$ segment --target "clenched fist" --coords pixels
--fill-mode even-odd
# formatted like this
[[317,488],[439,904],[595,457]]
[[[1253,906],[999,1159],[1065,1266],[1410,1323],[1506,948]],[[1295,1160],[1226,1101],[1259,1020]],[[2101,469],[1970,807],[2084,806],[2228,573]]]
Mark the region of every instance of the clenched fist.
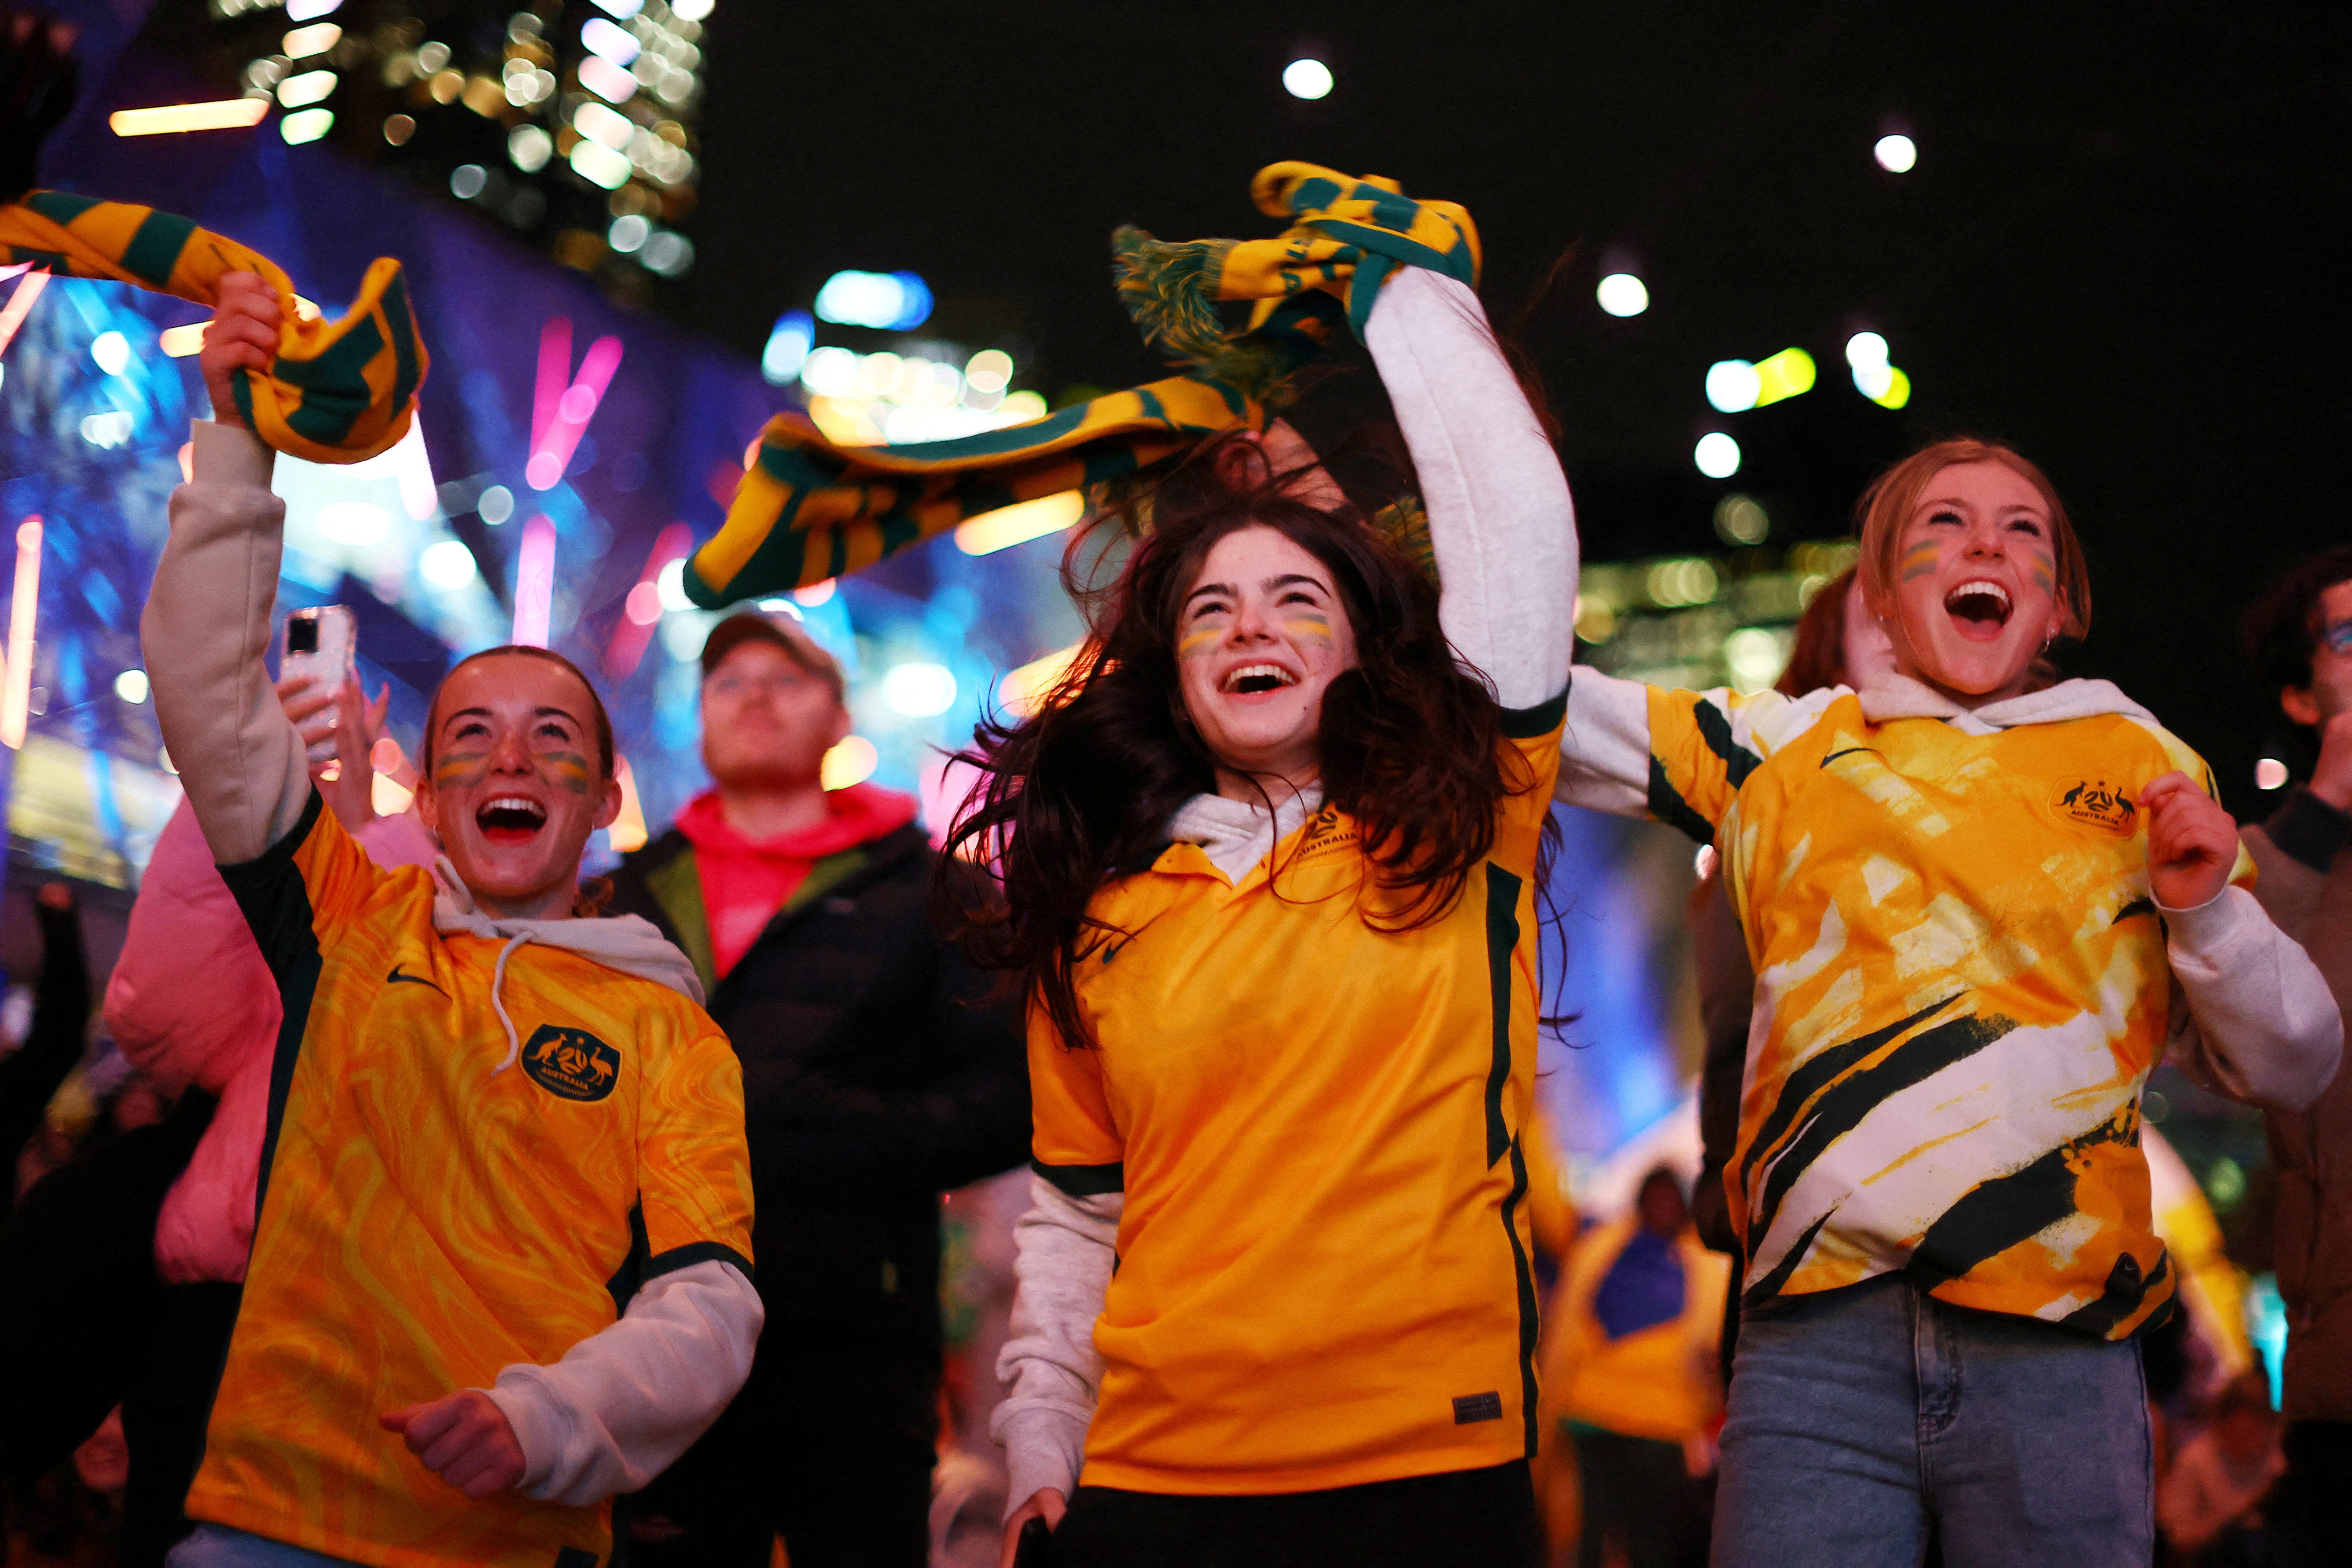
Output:
[[199,363],[216,423],[241,426],[245,423],[234,395],[234,374],[241,370],[267,374],[276,358],[279,345],[283,305],[275,289],[255,273],[232,271],[223,278],[214,318],[206,326]]
[[496,1403],[479,1390],[463,1390],[438,1400],[387,1413],[379,1417],[382,1426],[402,1435],[408,1448],[430,1469],[470,1499],[479,1500],[519,1485],[526,1475],[526,1461],[512,1427]]
[[2210,901],[2223,889],[2239,849],[2236,824],[2187,773],[2177,771],[2158,777],[2143,788],[2139,804],[2147,815],[2147,856],[2151,887],[2158,903],[2169,910],[2189,910]]

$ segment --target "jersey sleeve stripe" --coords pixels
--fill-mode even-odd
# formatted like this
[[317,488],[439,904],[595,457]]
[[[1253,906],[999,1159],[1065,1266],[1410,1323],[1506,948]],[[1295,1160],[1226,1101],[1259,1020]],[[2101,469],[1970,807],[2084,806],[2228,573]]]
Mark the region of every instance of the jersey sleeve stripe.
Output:
[[1486,865],[1486,937],[1490,987],[1492,1056],[1485,1099],[1486,1163],[1489,1168],[1513,1150],[1514,1142],[1503,1112],[1503,1094],[1511,1074],[1512,1056],[1510,1039],[1513,957],[1521,935],[1516,910],[1523,883],[1517,876],[1490,862]]
[[1761,763],[1761,755],[1743,745],[1735,738],[1730,719],[1723,710],[1703,697],[1695,700],[1694,727],[1711,751],[1726,764],[1728,786],[1736,793]]
[[296,862],[296,855],[318,827],[324,805],[315,786],[294,828],[253,860],[219,868],[233,894],[279,988],[282,1019],[273,1054],[255,1205],[257,1222],[266,1196],[294,1070],[305,1036],[322,966],[308,887]]
[[1568,700],[1568,689],[1563,688],[1558,696],[1532,708],[1502,710],[1501,725],[1503,736],[1509,740],[1526,740],[1538,738],[1559,727],[1564,721]]
[[1031,1170],[1072,1197],[1096,1196],[1124,1191],[1123,1162],[1092,1165],[1053,1165],[1032,1159]]
[[1689,805],[1673,785],[1663,761],[1654,754],[1650,757],[1646,810],[1657,821],[1678,828],[1693,840],[1703,845],[1713,845],[1714,826]]
[[732,1265],[749,1280],[757,1281],[751,1261],[736,1249],[719,1242],[701,1241],[677,1247],[650,1258],[643,1264],[641,1281],[648,1281],[667,1273],[712,1261]]

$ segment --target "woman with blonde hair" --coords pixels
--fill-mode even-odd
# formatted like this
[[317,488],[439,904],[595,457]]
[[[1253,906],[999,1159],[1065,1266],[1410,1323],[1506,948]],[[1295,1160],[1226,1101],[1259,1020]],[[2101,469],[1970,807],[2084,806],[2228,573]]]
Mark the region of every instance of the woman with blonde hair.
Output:
[[2136,1336],[2169,1313],[2176,1280],[2151,1221],[2138,1105],[2147,1075],[2164,1057],[2236,1099],[2299,1106],[2331,1079],[2342,1027],[2321,976],[2243,890],[2252,875],[2201,760],[2107,681],[2038,679],[2043,651],[2088,632],[2091,597],[2082,548],[2049,479],[2009,447],[1958,439],[1934,444],[1892,468],[1864,498],[1860,570],[1864,606],[1892,639],[1894,671],[1801,697],[1658,690],[1580,668],[1571,689],[1559,796],[1591,807],[1668,820],[1717,847],[1758,978],[1738,1143],[1724,1185],[1744,1258],[1743,1322],[1725,1429],[1716,1563],[1916,1563],[1933,1522],[1948,1563],[2145,1563],[2153,1540],[2148,1428]]

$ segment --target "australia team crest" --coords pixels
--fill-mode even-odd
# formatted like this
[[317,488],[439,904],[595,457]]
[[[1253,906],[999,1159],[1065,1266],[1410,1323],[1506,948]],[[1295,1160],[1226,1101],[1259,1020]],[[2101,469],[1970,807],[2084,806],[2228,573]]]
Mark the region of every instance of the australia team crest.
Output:
[[609,1096],[617,1080],[621,1060],[617,1050],[583,1029],[543,1024],[530,1035],[521,1052],[521,1066],[534,1080],[560,1098],[578,1101],[598,1101]]
[[2062,816],[2083,826],[2098,827],[2127,836],[2137,827],[2137,805],[2120,788],[2101,778],[2083,779],[2063,792],[2053,805]]

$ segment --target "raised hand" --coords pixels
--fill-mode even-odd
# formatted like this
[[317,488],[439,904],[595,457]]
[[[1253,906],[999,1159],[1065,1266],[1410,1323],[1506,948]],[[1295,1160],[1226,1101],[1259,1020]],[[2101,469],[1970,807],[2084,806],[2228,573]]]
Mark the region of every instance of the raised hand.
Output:
[[283,305],[275,289],[255,273],[232,271],[222,278],[215,313],[205,331],[200,365],[216,423],[241,426],[245,423],[234,395],[234,376],[239,371],[267,373],[277,357]]
[[2239,849],[2236,824],[2187,773],[2177,771],[2160,776],[2143,788],[2139,803],[2147,816],[2147,856],[2151,887],[2158,902],[2169,910],[2187,910],[2204,904],[2221,892]]
[[389,699],[389,685],[385,685],[373,702],[368,700],[356,675],[347,680],[334,700],[337,717],[334,726],[337,777],[320,784],[322,796],[347,830],[354,831],[375,819],[373,751],[381,733]]

